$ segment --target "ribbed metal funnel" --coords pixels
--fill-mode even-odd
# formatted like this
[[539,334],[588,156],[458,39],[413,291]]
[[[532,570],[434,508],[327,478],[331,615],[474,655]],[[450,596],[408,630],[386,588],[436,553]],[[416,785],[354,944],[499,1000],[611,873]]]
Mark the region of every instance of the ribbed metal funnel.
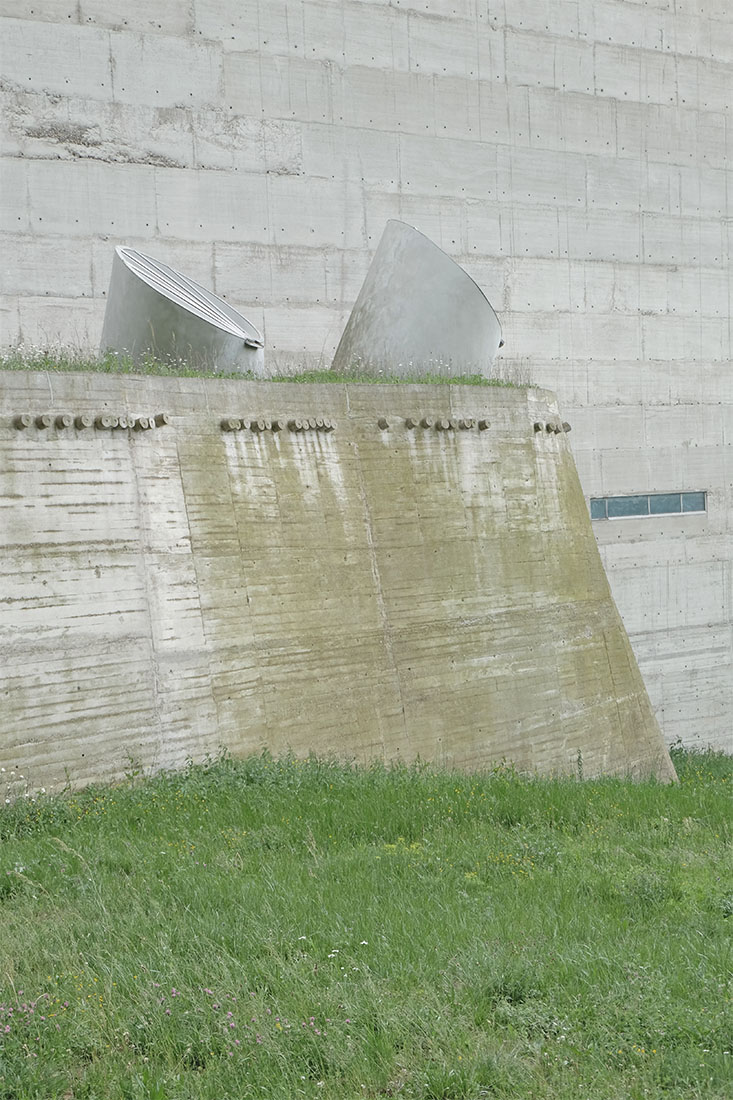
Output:
[[132,248],[120,247],[115,252],[101,342],[102,354],[111,350],[121,355],[129,355],[136,363],[147,354],[167,362],[181,362],[194,367],[225,372],[250,372],[258,376],[263,375],[264,343],[259,331],[245,318],[220,298],[174,269]]

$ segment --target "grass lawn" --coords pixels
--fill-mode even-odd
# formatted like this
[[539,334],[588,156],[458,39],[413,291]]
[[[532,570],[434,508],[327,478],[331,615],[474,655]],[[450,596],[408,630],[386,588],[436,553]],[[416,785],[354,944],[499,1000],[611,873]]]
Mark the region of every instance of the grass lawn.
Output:
[[0,1095],[5,1100],[215,1100],[388,1097],[454,1100],[490,1097],[622,1100],[644,1097],[730,1099],[733,1089],[731,798],[733,757],[676,752],[680,784],[529,779],[508,770],[469,775],[422,768],[352,768],[320,760],[225,759],[150,779],[132,775],[125,785],[14,802],[0,810]]

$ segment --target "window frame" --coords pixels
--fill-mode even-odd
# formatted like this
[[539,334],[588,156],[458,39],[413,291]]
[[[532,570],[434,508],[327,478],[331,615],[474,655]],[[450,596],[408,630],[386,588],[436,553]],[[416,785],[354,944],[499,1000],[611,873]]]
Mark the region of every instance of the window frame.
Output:
[[[622,494],[599,497],[589,497],[588,504],[591,522],[608,521],[656,519],[667,516],[682,516],[705,515],[708,511],[708,490],[681,490],[673,491],[632,494]],[[609,515],[609,502],[625,500],[632,501],[640,501],[646,499],[646,511],[619,515]],[[680,505],[679,510],[656,512],[651,512],[651,499],[665,497],[678,497]],[[685,497],[702,497],[703,508],[685,508]],[[604,515],[593,515],[595,504],[597,512],[599,503],[604,505]]]

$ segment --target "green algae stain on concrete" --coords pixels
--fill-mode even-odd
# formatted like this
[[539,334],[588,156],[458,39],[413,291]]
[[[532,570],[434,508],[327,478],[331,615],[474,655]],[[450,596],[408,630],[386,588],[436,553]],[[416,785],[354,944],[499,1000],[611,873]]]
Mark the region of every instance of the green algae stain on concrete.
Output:
[[[17,542],[3,547],[9,608],[0,642],[8,654],[0,690],[29,703],[10,708],[0,748],[2,766],[22,769],[38,787],[62,782],[65,768],[76,782],[113,778],[124,771],[128,750],[146,767],[175,766],[210,751],[334,752],[353,759],[425,759],[466,767],[486,766],[503,759],[542,773],[575,771],[580,753],[585,774],[674,775],[602,567],[565,434],[533,429],[559,417],[552,395],[543,391],[461,386],[376,386],[64,375],[53,378],[53,401],[42,373],[12,373],[0,406],[0,444],[6,455],[2,500],[5,511],[23,509],[28,555]],[[17,412],[95,413],[167,411],[171,423],[155,431],[31,436],[12,427]],[[53,625],[70,599],[74,607],[59,629],[32,630],[34,613]],[[55,563],[54,585],[32,562],[51,557]],[[275,420],[282,430],[251,430],[249,423]],[[238,432],[221,430],[227,417],[249,425]],[[291,432],[288,421],[312,424]],[[57,491],[48,493],[49,468]]]

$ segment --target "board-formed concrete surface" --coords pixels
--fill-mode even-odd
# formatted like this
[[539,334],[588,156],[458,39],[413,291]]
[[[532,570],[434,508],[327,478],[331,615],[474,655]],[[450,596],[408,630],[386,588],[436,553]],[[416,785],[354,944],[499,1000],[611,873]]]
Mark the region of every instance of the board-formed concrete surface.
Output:
[[412,222],[459,262],[487,293],[505,329],[504,370],[553,388],[574,428],[572,440],[585,497],[653,491],[708,491],[708,513],[702,521],[617,522],[597,531],[609,576],[667,740],[733,749],[733,640],[731,283],[733,112],[733,13],[725,0],[597,0],[592,1],[364,0],[158,0],[38,0],[22,9],[16,0],[0,0],[2,245],[0,343],[98,345],[114,245],[136,246],[189,275],[233,303],[264,332],[269,360],[285,368],[330,360],[388,217]]
[[0,505],[2,768],[38,788],[117,777],[131,766],[172,767],[209,752],[312,751],[360,759],[425,760],[476,768],[505,760],[538,772],[674,776],[674,772],[605,576],[556,402],[547,391],[458,386],[352,386],[5,372],[0,393]]

